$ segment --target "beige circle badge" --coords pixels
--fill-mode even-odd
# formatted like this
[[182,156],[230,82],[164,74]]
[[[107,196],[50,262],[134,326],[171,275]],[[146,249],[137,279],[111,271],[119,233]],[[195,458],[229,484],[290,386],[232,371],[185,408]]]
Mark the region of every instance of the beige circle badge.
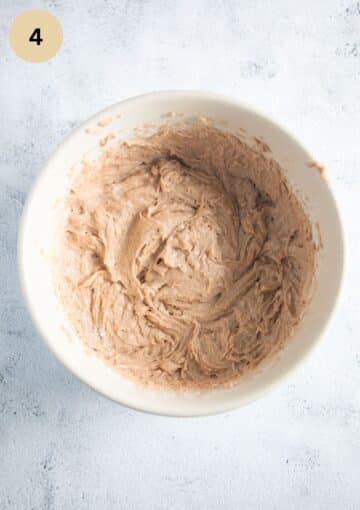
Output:
[[55,16],[44,10],[33,9],[20,13],[13,21],[10,31],[10,44],[14,52],[21,58],[27,61],[36,63],[48,60],[54,56],[58,51],[62,43],[63,35],[61,25]]

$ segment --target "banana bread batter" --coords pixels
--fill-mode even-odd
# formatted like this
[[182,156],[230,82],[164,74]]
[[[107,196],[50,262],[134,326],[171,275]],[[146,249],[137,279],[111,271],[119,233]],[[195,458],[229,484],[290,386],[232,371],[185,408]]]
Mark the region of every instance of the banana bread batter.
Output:
[[252,370],[282,347],[301,318],[308,299],[314,272],[315,252],[311,224],[298,200],[290,189],[277,163],[251,148],[234,135],[220,131],[209,125],[163,126],[155,135],[125,142],[107,150],[99,161],[84,167],[75,180],[66,202],[66,213],[58,251],[56,272],[58,289],[69,319],[81,339],[100,357],[126,376],[142,384],[180,389],[208,388],[231,383]]

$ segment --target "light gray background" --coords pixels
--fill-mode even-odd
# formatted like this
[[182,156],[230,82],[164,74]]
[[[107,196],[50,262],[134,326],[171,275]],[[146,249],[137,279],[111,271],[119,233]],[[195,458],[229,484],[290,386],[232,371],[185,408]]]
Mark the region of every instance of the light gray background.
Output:
[[[360,2],[333,0],[245,0],[168,0],[24,1],[0,0],[0,368],[0,509],[174,509],[360,509],[360,351],[359,268],[360,158]],[[49,353],[33,327],[19,293],[16,272],[16,248],[17,226],[28,189],[49,155],[72,128],[97,111],[124,98],[153,89],[192,88],[207,89],[248,101],[285,124],[324,162],[342,210],[348,238],[348,275],[338,312],[316,352],[283,387],[249,407],[215,417],[199,419],[168,419],[134,412],[106,400],[76,380]],[[57,15],[64,29],[64,42],[59,54],[46,64],[29,64],[17,58],[8,47],[8,30],[13,15],[29,7],[45,7]]]

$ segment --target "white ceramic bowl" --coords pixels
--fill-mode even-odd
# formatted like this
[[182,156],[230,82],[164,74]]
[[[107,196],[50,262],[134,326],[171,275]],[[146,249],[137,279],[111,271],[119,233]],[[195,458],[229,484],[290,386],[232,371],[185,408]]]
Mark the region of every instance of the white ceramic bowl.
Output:
[[[20,278],[27,304],[34,321],[47,344],[58,358],[72,373],[98,391],[117,402],[141,410],[159,414],[181,416],[209,415],[242,406],[259,397],[294,370],[318,341],[333,312],[341,284],[343,268],[343,237],[338,211],[329,186],[315,169],[307,166],[308,161],[313,159],[312,155],[284,129],[268,118],[239,102],[209,93],[190,91],[169,91],[152,93],[129,99],[112,106],[96,115],[70,134],[51,157],[39,175],[26,202],[19,231],[18,257]],[[320,228],[323,247],[319,254],[316,287],[311,304],[300,325],[284,350],[257,374],[245,378],[232,388],[190,393],[146,389],[128,381],[105,365],[93,355],[88,354],[67,323],[53,289],[51,261],[54,239],[57,206],[66,192],[71,176],[70,168],[76,166],[86,153],[92,157],[99,152],[99,139],[114,131],[119,139],[128,137],[132,129],[148,123],[163,124],[165,112],[178,112],[184,114],[184,118],[200,115],[212,118],[221,129],[232,130],[242,127],[247,133],[263,139],[270,147],[274,157],[284,168],[290,181],[312,219],[315,235],[317,222]]]

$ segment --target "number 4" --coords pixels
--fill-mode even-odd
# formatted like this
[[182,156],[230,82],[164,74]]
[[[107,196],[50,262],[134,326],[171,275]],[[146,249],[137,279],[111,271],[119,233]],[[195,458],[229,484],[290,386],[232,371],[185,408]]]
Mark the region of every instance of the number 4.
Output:
[[41,37],[40,28],[36,28],[31,35],[29,39],[30,42],[34,42],[38,45],[40,45],[43,40]]

